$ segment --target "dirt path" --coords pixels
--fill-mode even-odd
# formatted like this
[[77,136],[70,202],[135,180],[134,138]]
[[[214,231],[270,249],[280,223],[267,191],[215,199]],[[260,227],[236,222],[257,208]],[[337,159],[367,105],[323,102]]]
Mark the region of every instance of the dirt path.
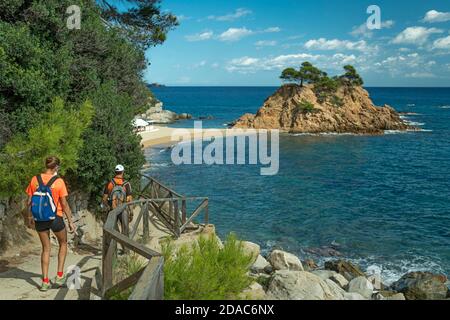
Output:
[[[25,247],[19,248],[14,251],[11,250],[0,258],[0,300],[89,300],[91,283],[96,271],[101,264],[101,258],[100,253],[96,248],[88,246],[84,246],[82,250],[68,253],[66,261],[65,267],[76,266],[80,268],[80,290],[69,290],[68,288],[56,289],[51,289],[46,292],[40,292],[38,288],[41,283],[40,244],[34,241]],[[52,245],[50,268],[50,279],[52,280],[56,276],[58,245]]]

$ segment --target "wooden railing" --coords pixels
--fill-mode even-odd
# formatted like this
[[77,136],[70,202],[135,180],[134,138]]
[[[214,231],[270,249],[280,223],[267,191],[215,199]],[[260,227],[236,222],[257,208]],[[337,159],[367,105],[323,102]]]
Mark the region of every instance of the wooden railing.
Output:
[[[133,290],[129,298],[133,300],[162,300],[164,296],[164,277],[163,272],[164,260],[161,254],[145,246],[150,236],[150,218],[154,215],[176,238],[192,226],[192,222],[204,211],[204,223],[208,224],[209,217],[208,210],[208,198],[190,197],[183,197],[154,179],[148,176],[144,177],[145,183],[139,194],[139,200],[123,205],[111,211],[108,216],[103,228],[102,273],[102,295],[104,299],[108,299],[134,286]],[[117,258],[118,252],[118,243],[125,249],[129,250],[149,260],[148,264],[139,271],[114,285],[114,262]],[[129,214],[136,208],[140,209],[131,231],[129,225]],[[140,229],[142,233],[142,241],[138,242],[135,239]],[[188,215],[188,207],[195,207],[192,212]],[[121,226],[121,232],[119,232],[119,222]],[[196,202],[201,202],[197,206]]]
[[[148,199],[152,210],[163,224],[177,237],[178,237],[187,229],[191,226],[191,222],[203,212],[204,212],[204,223],[206,226],[209,222],[209,199],[204,197],[185,197],[172,190],[153,178],[148,176],[143,176],[144,185],[139,194],[140,199]],[[192,212],[188,215],[188,202],[192,203],[199,202],[199,203]]]

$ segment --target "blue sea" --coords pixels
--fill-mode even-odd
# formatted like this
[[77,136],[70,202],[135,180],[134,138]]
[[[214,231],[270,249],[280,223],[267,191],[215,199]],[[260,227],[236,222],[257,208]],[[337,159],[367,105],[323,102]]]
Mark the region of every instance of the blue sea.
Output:
[[[188,196],[206,196],[210,198],[210,218],[222,238],[231,231],[237,233],[240,238],[258,243],[266,252],[274,247],[280,247],[303,258],[312,258],[321,263],[331,258],[315,248],[336,247],[341,255],[358,263],[364,268],[378,268],[387,283],[397,280],[403,274],[410,271],[425,270],[450,274],[450,88],[367,88],[376,105],[390,104],[398,111],[408,113],[404,119],[422,128],[422,132],[388,132],[383,136],[326,135],[322,136],[286,135],[280,136],[280,174],[273,176],[260,176],[260,167],[248,165],[235,166],[173,165],[170,159],[170,152],[160,147],[146,150],[147,157],[152,166],[148,173],[163,181],[179,192]],[[214,116],[213,120],[203,121],[203,127],[219,128],[247,113],[255,113],[277,88],[273,87],[166,87],[151,89],[164,104],[165,108],[179,113],[186,112],[196,116]],[[193,121],[183,121],[173,125],[179,127],[193,127]]]

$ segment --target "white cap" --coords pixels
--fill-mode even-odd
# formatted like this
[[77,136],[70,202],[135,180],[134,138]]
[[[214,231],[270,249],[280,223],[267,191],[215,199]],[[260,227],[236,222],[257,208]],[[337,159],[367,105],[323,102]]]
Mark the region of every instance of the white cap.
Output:
[[116,166],[115,169],[116,172],[123,172],[125,171],[124,166],[119,164],[119,165]]

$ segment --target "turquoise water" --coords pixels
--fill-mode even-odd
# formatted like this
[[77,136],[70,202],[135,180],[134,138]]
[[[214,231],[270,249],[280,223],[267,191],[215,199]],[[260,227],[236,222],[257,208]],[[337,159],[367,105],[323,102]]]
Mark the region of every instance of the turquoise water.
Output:
[[[390,282],[411,270],[428,270],[450,274],[450,88],[368,88],[375,104],[390,104],[399,111],[413,113],[405,118],[423,128],[423,132],[391,133],[381,136],[300,136],[284,135],[280,137],[280,170],[277,176],[261,176],[258,166],[239,166],[173,165],[170,160],[170,152],[163,149],[149,149],[146,154],[153,165],[149,172],[183,194],[194,196],[208,196],[210,200],[210,215],[221,236],[233,231],[242,238],[259,243],[266,250],[278,246],[304,257],[310,257],[322,262],[330,257],[311,249],[338,243],[340,253],[346,258],[355,260],[364,267],[375,266],[381,269],[384,280]],[[187,112],[197,116],[212,115],[216,119],[204,122],[204,127],[220,127],[247,112],[256,112],[263,102],[276,88],[167,88],[153,88],[157,97],[165,103],[166,108],[178,112]],[[175,124],[182,127],[192,126],[191,120]]]

